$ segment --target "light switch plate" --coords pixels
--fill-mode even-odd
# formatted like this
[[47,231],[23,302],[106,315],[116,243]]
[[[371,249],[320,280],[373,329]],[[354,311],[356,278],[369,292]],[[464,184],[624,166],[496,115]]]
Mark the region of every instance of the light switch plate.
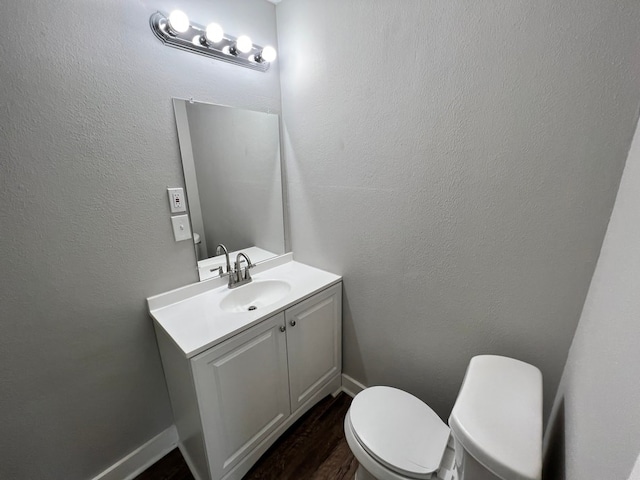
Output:
[[186,208],[183,188],[167,188],[169,198],[171,214],[172,213],[186,212]]
[[171,222],[172,222],[175,240],[176,242],[191,239],[192,237],[190,228],[189,219],[188,215],[180,215],[171,217]]

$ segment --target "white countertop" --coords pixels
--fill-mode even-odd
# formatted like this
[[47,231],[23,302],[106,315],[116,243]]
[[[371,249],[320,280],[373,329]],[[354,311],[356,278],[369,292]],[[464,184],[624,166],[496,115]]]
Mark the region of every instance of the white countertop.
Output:
[[[181,350],[187,359],[247,329],[263,320],[340,281],[340,276],[293,261],[290,254],[273,263],[267,262],[260,271],[251,275],[256,280],[279,280],[287,282],[292,286],[289,293],[272,304],[254,311],[236,312],[225,312],[219,308],[220,301],[230,291],[228,287],[212,280],[193,285],[152,297],[148,299],[149,311],[157,326],[163,329]],[[276,266],[268,268],[271,263]]]

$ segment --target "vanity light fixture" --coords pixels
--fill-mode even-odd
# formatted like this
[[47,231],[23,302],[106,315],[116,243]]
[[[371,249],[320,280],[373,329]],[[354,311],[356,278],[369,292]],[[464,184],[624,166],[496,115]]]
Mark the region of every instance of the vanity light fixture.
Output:
[[205,33],[205,37],[208,42],[218,43],[224,39],[224,32],[222,28],[219,24],[215,23],[210,23],[206,28]]
[[186,14],[179,10],[175,10],[170,13],[167,23],[168,30],[169,34],[173,35],[177,35],[186,32],[189,28],[189,20]]
[[224,33],[222,27],[216,23],[210,23],[206,27],[190,22],[186,14],[178,10],[173,10],[168,16],[160,12],[154,13],[150,18],[150,26],[156,37],[166,45],[260,71],[265,72],[276,58],[276,50],[270,46],[262,47],[253,43],[250,37],[243,35],[236,37]]
[[237,38],[236,45],[237,50],[238,50],[243,53],[248,53],[252,50],[253,46],[252,40],[248,36],[244,35]]
[[254,56],[254,61],[259,63],[266,62],[271,62],[275,60],[277,55],[276,50],[270,46],[265,46],[260,53]]

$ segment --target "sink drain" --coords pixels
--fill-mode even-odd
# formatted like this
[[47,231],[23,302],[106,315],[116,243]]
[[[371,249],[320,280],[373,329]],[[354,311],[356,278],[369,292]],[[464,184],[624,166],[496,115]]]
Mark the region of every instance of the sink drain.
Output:
[[253,306],[249,306],[248,309],[248,311],[252,311],[257,309],[257,307],[252,305]]

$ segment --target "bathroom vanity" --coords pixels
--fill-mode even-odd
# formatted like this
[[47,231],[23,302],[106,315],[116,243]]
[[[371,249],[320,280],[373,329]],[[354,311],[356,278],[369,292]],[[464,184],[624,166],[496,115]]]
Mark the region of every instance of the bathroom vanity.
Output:
[[[322,398],[339,390],[341,386],[341,368],[342,288],[341,277],[296,262],[287,250],[278,115],[178,99],[173,99],[182,161],[191,229],[198,234],[194,239],[197,267],[202,282],[147,299],[153,320],[182,453],[194,476],[200,480],[240,479],[279,436],[296,420]],[[234,268],[229,257],[236,259]]]
[[240,479],[279,436],[296,420],[322,398],[339,390],[341,383],[341,360],[342,288],[341,277],[294,261],[291,253],[264,262],[252,270],[253,282],[230,290],[224,278],[213,279],[147,299],[153,319],[179,437],[179,446],[195,478],[214,480]]

